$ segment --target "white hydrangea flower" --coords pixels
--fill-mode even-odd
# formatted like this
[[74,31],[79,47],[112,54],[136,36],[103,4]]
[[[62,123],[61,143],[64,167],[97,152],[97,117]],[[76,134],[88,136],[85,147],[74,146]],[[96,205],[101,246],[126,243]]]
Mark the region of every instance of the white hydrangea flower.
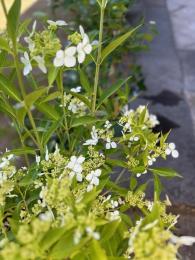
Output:
[[91,139],[86,140],[86,142],[82,145],[88,145],[86,146],[90,145],[94,146],[97,145],[99,139],[97,131],[94,125],[92,128],[91,135]]
[[107,129],[110,129],[112,126],[112,124],[107,120],[105,123],[104,127]]
[[24,52],[24,57],[21,57],[21,62],[24,64],[23,75],[26,76],[32,71],[32,67],[31,62],[29,56],[27,52]]
[[82,88],[81,86],[77,86],[76,88],[71,88],[71,90],[70,91],[74,93],[80,93]]
[[107,138],[106,142],[107,141],[106,145],[106,149],[113,149],[111,148],[115,149],[117,146],[116,142],[110,140],[112,139],[108,138]]
[[46,145],[45,157],[45,161],[48,161],[49,159],[49,154],[48,147]]
[[109,216],[109,220],[112,221],[114,221],[120,219],[120,214],[118,210],[114,210],[116,211],[110,212]]
[[57,51],[56,56],[54,59],[53,63],[55,67],[59,67],[63,66],[70,67],[74,67],[76,64],[76,50],[77,50],[75,46],[72,46],[67,48],[64,51],[62,50]]
[[90,43],[88,35],[84,32],[84,30],[82,26],[79,26],[81,37],[82,35],[82,41],[77,45],[78,61],[79,63],[83,63],[85,59],[86,55],[86,54],[90,54],[92,50],[92,45]]
[[37,165],[39,165],[41,160],[41,157],[37,155],[35,156],[37,157],[35,157]]
[[111,202],[110,200],[111,206],[113,209],[118,207],[119,204],[118,201],[111,200]]
[[183,236],[179,237],[175,236],[172,236],[171,241],[172,243],[177,244],[189,246],[192,246],[195,242],[195,237],[189,236]]
[[101,174],[101,170],[99,169],[94,170],[96,171],[92,171],[86,176],[86,180],[90,183],[89,184],[87,187],[87,192],[91,191],[92,190],[94,186],[98,186],[99,184],[99,177]]
[[33,58],[37,63],[40,70],[45,74],[47,73],[47,67],[46,69],[44,58],[40,56],[34,56]]
[[42,213],[39,215],[39,219],[43,221],[51,221],[55,218],[54,217],[51,211],[46,211],[45,213]]
[[99,232],[94,232],[91,227],[86,227],[86,231],[88,234],[89,235],[95,239],[98,240],[100,239],[100,236]]
[[158,120],[156,115],[152,114],[149,115],[149,120],[151,124],[152,127],[156,127],[155,126],[160,124],[159,120]]
[[166,155],[172,155],[173,158],[178,158],[179,157],[179,153],[176,149],[176,145],[173,143],[169,143],[167,149],[165,151]]
[[82,164],[85,160],[86,159],[82,156],[76,157],[77,156],[72,156],[70,159],[70,161],[66,167],[71,170],[73,170],[70,173],[70,178],[73,178],[76,174],[76,178],[78,182],[82,182],[83,177],[82,175],[82,171],[83,169]]
[[35,44],[33,40],[31,39],[35,32],[36,27],[37,23],[36,20],[35,20],[32,26],[32,31],[29,36],[25,37],[24,36],[24,40],[28,45],[28,47],[30,51],[34,51],[33,50],[35,46]]
[[151,158],[153,157],[148,156],[148,165],[151,166],[152,166],[155,161],[156,163],[156,158]]
[[65,21],[61,20],[53,21],[51,20],[47,20],[47,23],[52,26],[66,26],[67,24]]

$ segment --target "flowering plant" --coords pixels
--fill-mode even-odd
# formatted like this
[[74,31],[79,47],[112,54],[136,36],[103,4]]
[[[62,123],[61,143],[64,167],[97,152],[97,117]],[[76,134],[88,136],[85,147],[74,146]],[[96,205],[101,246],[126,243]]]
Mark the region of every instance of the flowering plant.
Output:
[[[7,31],[0,38],[1,60],[0,88],[2,95],[0,101],[0,109],[11,118],[19,137],[22,147],[5,152],[1,157],[0,166],[0,259],[129,259],[177,259],[178,249],[182,244],[190,245],[195,242],[194,237],[177,237],[171,232],[179,217],[165,211],[170,202],[167,196],[165,201],[160,201],[161,186],[160,177],[172,178],[181,176],[172,169],[161,168],[152,166],[159,157],[165,159],[169,155],[176,159],[179,155],[175,145],[167,142],[168,134],[154,133],[153,129],[159,122],[155,115],[150,115],[146,106],[140,106],[135,110],[124,107],[117,119],[113,120],[107,109],[108,99],[130,79],[120,81],[106,89],[100,87],[99,80],[101,65],[105,59],[130,37],[137,28],[125,33],[114,40],[105,47],[103,43],[103,30],[104,14],[107,4],[107,0],[97,1],[100,11],[100,26],[98,43],[94,43],[80,25],[79,30],[67,36],[67,46],[63,46],[57,34],[58,28],[68,32],[66,21],[49,21],[42,31],[36,31],[36,22],[22,42],[21,37],[26,33],[28,22],[19,23],[19,19],[21,0],[15,0],[11,9],[7,11],[4,1],[1,1],[7,20]],[[81,85],[70,89],[66,84],[66,71],[75,70],[80,76]],[[154,183],[154,199],[146,199],[147,182],[140,184],[138,179],[147,174]],[[95,63],[94,83],[92,88],[85,69],[91,61]],[[16,155],[25,155],[26,166],[18,168],[16,162]]]

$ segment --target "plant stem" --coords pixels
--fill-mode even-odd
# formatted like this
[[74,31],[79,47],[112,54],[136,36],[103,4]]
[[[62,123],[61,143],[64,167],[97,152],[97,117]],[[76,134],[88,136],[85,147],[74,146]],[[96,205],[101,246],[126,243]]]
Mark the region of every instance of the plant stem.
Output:
[[32,127],[37,141],[38,147],[41,153],[43,152],[43,150],[39,136],[32,114],[30,110],[26,104],[25,102],[26,94],[22,78],[20,70],[20,66],[18,60],[17,51],[15,46],[14,45],[13,51],[14,61],[17,75],[18,81],[22,96],[24,100],[24,104],[27,111],[28,116]]
[[7,19],[7,11],[6,6],[4,0],[1,0],[1,4],[3,9],[3,11]]
[[65,126],[64,125],[68,141],[69,147],[70,149],[71,142],[70,138],[68,125],[67,118],[65,111],[64,102],[64,94],[63,79],[63,72],[61,69],[59,73],[60,73],[59,87],[61,92],[61,101],[62,105],[63,113],[64,122]]
[[99,37],[98,55],[97,56],[96,67],[94,83],[94,87],[92,97],[92,106],[91,110],[94,115],[96,108],[97,91],[98,89],[99,77],[100,72],[101,58],[102,47],[103,33],[104,15],[105,10],[105,6],[102,5],[101,7],[100,20]]

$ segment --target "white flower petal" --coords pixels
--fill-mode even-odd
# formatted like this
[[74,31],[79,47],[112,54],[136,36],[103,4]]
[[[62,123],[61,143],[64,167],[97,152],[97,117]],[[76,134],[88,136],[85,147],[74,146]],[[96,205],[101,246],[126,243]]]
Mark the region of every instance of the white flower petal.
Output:
[[91,184],[95,185],[96,186],[100,185],[99,184],[99,179],[95,176],[94,176],[91,182]]
[[170,149],[173,150],[177,147],[176,146],[174,143],[170,143],[169,146]]
[[87,187],[87,192],[89,192],[93,189],[93,185],[89,184]]
[[173,150],[172,153],[172,157],[174,158],[178,158],[179,156],[179,152],[177,150]]
[[78,182],[82,182],[83,177],[81,173],[77,173],[79,174],[76,174],[76,178]]
[[25,76],[29,74],[32,70],[32,68],[31,64],[28,64],[24,67],[23,72],[24,77]]
[[64,65],[67,67],[74,67],[76,64],[76,58],[73,56],[65,56],[64,61]]
[[84,33],[84,28],[80,25],[79,27],[80,33],[82,37],[83,38],[84,38],[85,32]]
[[170,155],[172,151],[170,150],[172,149],[167,148],[165,151],[166,155]]
[[101,169],[97,169],[97,171],[96,169],[94,173],[96,177],[97,175],[99,177],[101,174]]
[[56,23],[56,25],[60,26],[64,26],[68,24],[64,21],[62,20],[61,20],[57,20]]
[[85,58],[85,54],[84,51],[79,51],[78,54],[78,61],[80,64],[84,62]]
[[93,177],[93,175],[91,173],[87,175],[86,178],[87,181],[91,182],[91,181]]
[[69,48],[65,49],[65,56],[74,56],[76,53],[76,49],[77,51],[76,47],[72,46],[73,47],[67,47]]
[[81,164],[82,163],[85,161],[85,157],[81,156],[79,156],[77,160],[77,162]]
[[117,146],[118,145],[114,142],[111,142],[111,146],[112,148],[116,148]]
[[84,48],[84,50],[86,54],[90,54],[92,50],[92,48],[91,44],[87,44]]

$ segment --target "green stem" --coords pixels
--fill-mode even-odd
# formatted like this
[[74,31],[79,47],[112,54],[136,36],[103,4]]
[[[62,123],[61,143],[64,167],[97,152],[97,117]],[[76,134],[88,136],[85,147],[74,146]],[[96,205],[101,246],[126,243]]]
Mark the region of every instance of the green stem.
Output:
[[67,136],[69,147],[70,148],[71,143],[69,131],[68,123],[66,114],[64,104],[64,94],[63,79],[63,70],[60,70],[59,74],[60,73],[59,87],[61,94],[61,100],[63,112],[64,123],[65,131]]
[[104,14],[105,10],[105,6],[102,5],[101,8],[100,21],[99,38],[98,55],[97,54],[96,69],[95,74],[94,85],[92,97],[92,106],[91,110],[94,115],[96,108],[97,93],[99,80],[100,69],[101,61],[102,46],[103,34]]
[[1,4],[3,9],[3,11],[7,19],[7,11],[6,6],[4,0],[1,0]]
[[24,100],[24,104],[27,111],[28,116],[32,127],[37,141],[38,147],[41,153],[43,152],[43,150],[40,139],[36,126],[36,125],[31,112],[29,107],[28,109],[28,107],[25,102],[26,94],[22,78],[20,70],[20,67],[18,59],[16,47],[14,45],[13,53],[15,66],[17,75],[18,81],[22,96]]
[[[20,129],[18,125],[17,126],[17,122],[15,122],[15,126],[20,140],[22,147],[23,148],[25,148],[24,139],[23,141],[22,135],[20,131]],[[30,164],[29,161],[28,156],[26,153],[24,156],[26,163],[26,164],[29,168]]]

